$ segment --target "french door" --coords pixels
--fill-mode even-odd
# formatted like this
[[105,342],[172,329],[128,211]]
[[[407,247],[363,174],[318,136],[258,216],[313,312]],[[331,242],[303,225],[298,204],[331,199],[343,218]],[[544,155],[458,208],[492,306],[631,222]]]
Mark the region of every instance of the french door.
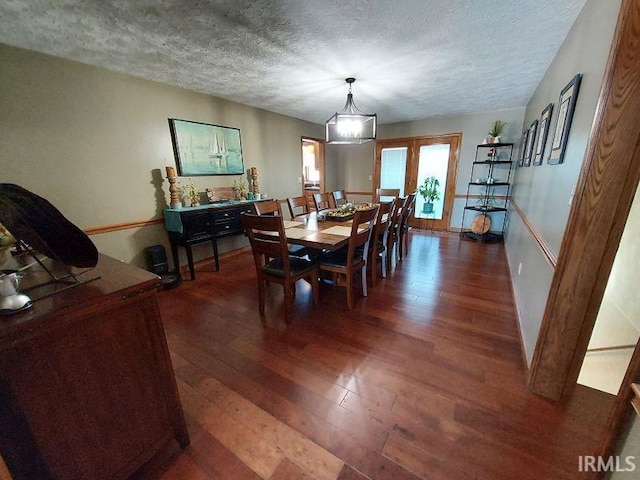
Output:
[[416,205],[411,224],[420,228],[428,228],[446,231],[449,227],[455,193],[455,185],[461,140],[461,133],[444,135],[396,139],[380,140],[376,141],[376,156],[374,174],[374,188],[399,188],[401,196],[416,192],[428,177],[435,177],[438,182],[436,199],[427,202],[418,192],[416,196]]

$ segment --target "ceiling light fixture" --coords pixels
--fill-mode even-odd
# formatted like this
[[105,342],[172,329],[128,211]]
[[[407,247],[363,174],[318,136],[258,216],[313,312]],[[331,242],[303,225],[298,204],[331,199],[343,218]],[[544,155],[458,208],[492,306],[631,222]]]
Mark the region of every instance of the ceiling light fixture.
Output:
[[362,112],[355,106],[351,88],[356,79],[351,77],[344,79],[349,86],[349,91],[343,111],[332,116],[325,124],[326,132],[326,143],[331,144],[362,144],[376,139],[377,118],[377,114],[366,114]]

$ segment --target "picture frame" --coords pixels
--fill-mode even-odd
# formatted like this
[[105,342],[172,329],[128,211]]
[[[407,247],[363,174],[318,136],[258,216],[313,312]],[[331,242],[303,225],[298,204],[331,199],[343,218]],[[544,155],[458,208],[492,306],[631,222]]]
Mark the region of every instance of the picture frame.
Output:
[[550,124],[554,105],[553,103],[549,103],[542,112],[539,121],[539,132],[535,150],[535,157],[533,163],[534,166],[538,166],[542,164],[547,140],[550,127]]
[[240,130],[235,128],[173,118],[168,118],[175,159],[179,176],[241,175],[245,173],[244,168]]
[[519,155],[518,160],[518,164],[517,162],[518,167],[522,167],[525,166],[524,164],[526,153],[526,149],[529,131],[528,129],[523,132],[522,140],[521,138]]
[[538,126],[538,121],[537,119],[532,122],[529,128],[527,134],[527,140],[525,148],[525,153],[524,166],[528,167],[531,165],[532,159],[534,155],[534,150],[536,137]]
[[577,101],[582,74],[576,74],[571,80],[561,91],[558,104],[558,116],[556,122],[548,163],[554,165],[563,164],[571,125]]

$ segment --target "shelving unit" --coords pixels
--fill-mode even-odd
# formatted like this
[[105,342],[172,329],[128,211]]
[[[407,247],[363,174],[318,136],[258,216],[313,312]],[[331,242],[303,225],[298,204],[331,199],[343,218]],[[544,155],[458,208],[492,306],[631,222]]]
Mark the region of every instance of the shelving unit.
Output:
[[[477,144],[475,159],[472,166],[471,177],[468,183],[461,227],[461,237],[483,242],[494,242],[503,240],[510,187],[511,173],[513,165],[512,158],[514,143],[509,143]],[[477,215],[471,215],[476,211]],[[499,225],[499,229],[494,228]]]

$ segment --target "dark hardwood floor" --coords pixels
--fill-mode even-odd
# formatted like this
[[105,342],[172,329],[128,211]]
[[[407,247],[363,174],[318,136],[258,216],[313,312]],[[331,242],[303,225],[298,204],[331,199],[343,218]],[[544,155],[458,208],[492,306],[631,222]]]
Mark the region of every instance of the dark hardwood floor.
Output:
[[307,283],[298,283],[292,324],[285,326],[282,287],[270,285],[265,322],[259,318],[255,273],[250,252],[224,259],[219,273],[210,264],[200,267],[196,281],[187,281],[176,290],[160,292],[160,304],[178,385],[191,436],[191,446],[147,474],[146,478],[182,479],[235,478],[401,479],[458,480],[568,479],[578,477],[578,456],[593,454],[599,442],[613,397],[579,385],[571,402],[559,406],[528,392],[503,245],[486,245],[460,240],[458,235],[413,232],[408,255],[387,279],[383,279],[348,312],[344,288],[322,285],[320,306],[313,305]]

